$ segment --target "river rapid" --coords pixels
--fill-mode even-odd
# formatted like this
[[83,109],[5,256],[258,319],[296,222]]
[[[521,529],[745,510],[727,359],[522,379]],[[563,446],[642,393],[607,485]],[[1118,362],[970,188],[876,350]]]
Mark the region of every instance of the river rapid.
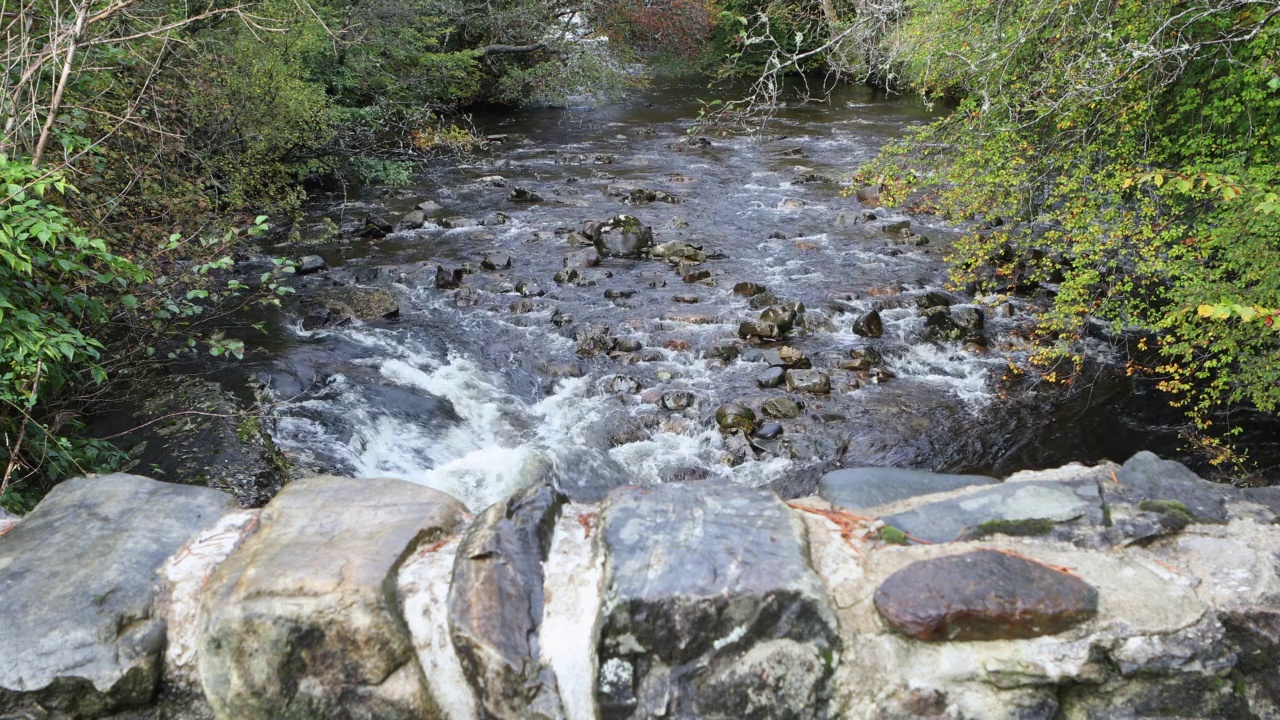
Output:
[[[489,146],[465,162],[435,166],[411,187],[316,195],[294,253],[322,255],[329,269],[299,278],[298,306],[280,324],[270,359],[253,370],[273,404],[275,441],[300,471],[400,477],[452,493],[476,510],[533,481],[548,477],[574,499],[596,500],[611,487],[717,477],[794,496],[812,491],[821,472],[844,465],[887,465],[988,473],[1123,456],[1142,448],[1176,454],[1178,432],[1141,388],[1105,374],[1077,393],[1021,386],[1011,400],[1000,380],[1032,318],[1023,302],[976,303],[971,296],[947,295],[949,317],[982,319],[982,329],[940,334],[926,319],[945,282],[944,252],[958,231],[935,219],[870,208],[842,194],[847,176],[888,141],[935,116],[916,99],[843,86],[825,103],[802,104],[792,96],[762,133],[709,137],[709,145],[685,143],[707,89],[702,80],[666,79],[620,103],[474,118]],[[630,213],[652,228],[656,244],[681,241],[696,247],[695,262],[615,258],[563,275],[567,255],[583,251],[582,224]],[[318,294],[349,285],[383,288],[399,303],[398,318],[329,324],[303,321]],[[783,345],[793,347],[830,380],[828,394],[761,386],[760,378]],[[782,344],[763,344],[739,338],[740,322],[759,318],[763,306],[802,303],[805,317]],[[401,229],[377,240],[360,239],[368,212],[395,222],[427,200],[437,203],[421,229]],[[741,403],[756,414],[752,434],[721,432],[715,412],[724,403]],[[877,308],[884,332],[873,339],[854,332],[854,321]],[[614,344],[597,355],[577,341],[606,326]],[[437,288],[437,267],[463,270],[460,289]],[[851,364],[851,352],[871,348],[880,356],[872,371]],[[733,292],[740,282],[764,286],[777,302]],[[326,218],[341,229],[340,238],[326,237]],[[1114,352],[1099,343],[1098,357]]]

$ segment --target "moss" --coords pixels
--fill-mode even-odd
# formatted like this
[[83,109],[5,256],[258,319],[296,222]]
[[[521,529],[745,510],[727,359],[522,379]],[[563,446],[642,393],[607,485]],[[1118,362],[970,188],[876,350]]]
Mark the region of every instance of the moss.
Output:
[[907,536],[903,531],[890,525],[886,525],[880,529],[879,536],[882,541],[893,544],[907,544]]
[[1002,520],[991,520],[981,523],[975,530],[968,534],[968,539],[976,539],[996,534],[1000,534],[1012,536],[1035,536],[1048,534],[1054,528],[1054,522],[1045,519]]
[[1162,524],[1175,530],[1180,530],[1197,521],[1193,511],[1183,503],[1171,500],[1143,500],[1137,508],[1142,511],[1157,513],[1161,516]]
[[247,416],[241,421],[237,427],[237,438],[243,443],[255,441],[262,435],[261,428],[258,418],[254,416]]

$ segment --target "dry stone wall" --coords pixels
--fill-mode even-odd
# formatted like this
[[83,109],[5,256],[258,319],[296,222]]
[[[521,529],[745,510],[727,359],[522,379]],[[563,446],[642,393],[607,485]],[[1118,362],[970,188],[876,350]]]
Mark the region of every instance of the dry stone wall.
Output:
[[222,492],[121,475],[72,480],[58,487],[25,519],[0,523],[0,718],[215,719],[364,718],[605,720],[627,718],[1079,719],[1280,717],[1279,492],[1228,488],[1201,480],[1181,466],[1142,452],[1122,465],[1072,466],[998,479],[869,468],[839,470],[823,479],[820,496],[785,502],[770,492],[712,481],[620,488],[596,505],[571,504],[551,486],[528,487],[472,518],[453,497],[399,480],[316,477],[293,482],[262,510],[242,510]]

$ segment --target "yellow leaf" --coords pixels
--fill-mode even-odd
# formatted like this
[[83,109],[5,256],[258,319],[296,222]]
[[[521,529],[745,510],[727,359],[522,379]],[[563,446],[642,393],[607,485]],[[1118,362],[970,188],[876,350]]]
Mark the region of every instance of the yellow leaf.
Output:
[[1198,307],[1197,313],[1200,318],[1208,318],[1212,316],[1215,310],[1213,305],[1203,304]]

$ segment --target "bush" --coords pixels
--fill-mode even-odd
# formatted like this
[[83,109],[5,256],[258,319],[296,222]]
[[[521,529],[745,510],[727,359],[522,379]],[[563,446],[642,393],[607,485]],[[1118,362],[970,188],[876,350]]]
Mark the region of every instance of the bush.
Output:
[[[954,281],[997,294],[1036,287],[1052,296],[1052,310],[1043,318],[1035,362],[1050,379],[1069,380],[1080,365],[1080,341],[1090,320],[1103,320],[1115,330],[1155,333],[1160,359],[1153,367],[1133,366],[1157,378],[1202,430],[1213,432],[1215,411],[1243,402],[1272,413],[1280,407],[1280,339],[1263,321],[1280,302],[1280,216],[1274,212],[1280,177],[1280,11],[1272,2],[1044,0],[922,0],[890,41],[901,77],[926,96],[959,98],[956,112],[890,148],[860,174],[863,182],[884,182],[889,198],[900,200],[913,189],[928,188],[924,203],[956,219],[1003,223],[1002,227],[974,232],[954,247]],[[1241,459],[1222,451],[1215,460]]]
[[25,510],[35,497],[20,487],[26,479],[43,476],[54,479],[114,466],[121,460],[106,444],[58,438],[57,431],[65,421],[47,417],[51,399],[70,388],[107,380],[102,364],[103,343],[87,330],[109,320],[103,297],[112,297],[143,276],[136,266],[112,253],[103,240],[89,238],[69,220],[55,199],[75,191],[59,174],[38,171],[29,164],[0,155],[0,435],[4,436],[3,475],[0,479],[0,504],[13,511]]

